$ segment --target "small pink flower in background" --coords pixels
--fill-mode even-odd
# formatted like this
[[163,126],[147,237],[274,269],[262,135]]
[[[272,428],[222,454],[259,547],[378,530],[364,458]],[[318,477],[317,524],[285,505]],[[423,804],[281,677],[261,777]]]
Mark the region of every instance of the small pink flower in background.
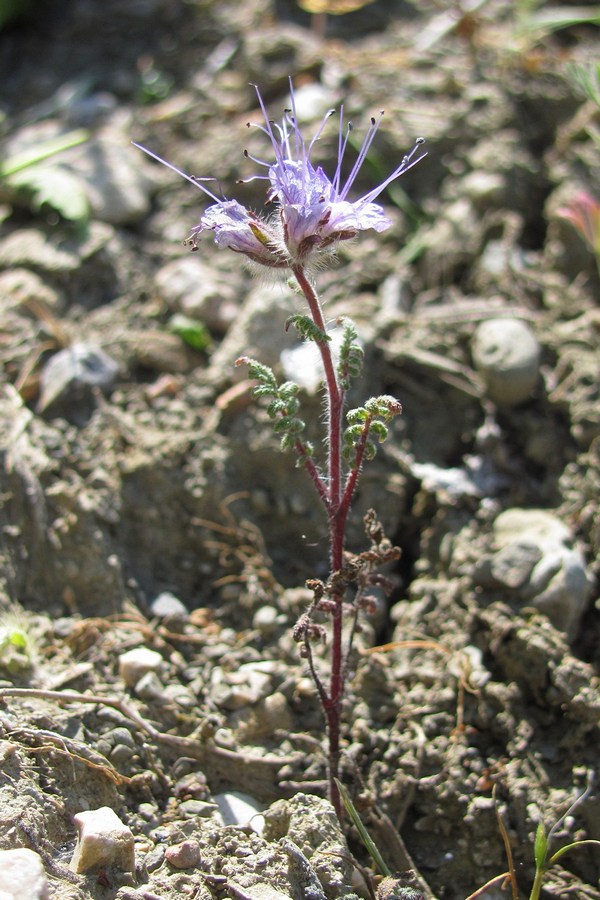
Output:
[[557,209],[557,215],[569,221],[584,238],[595,255],[600,257],[600,204],[588,191],[581,191],[565,206]]

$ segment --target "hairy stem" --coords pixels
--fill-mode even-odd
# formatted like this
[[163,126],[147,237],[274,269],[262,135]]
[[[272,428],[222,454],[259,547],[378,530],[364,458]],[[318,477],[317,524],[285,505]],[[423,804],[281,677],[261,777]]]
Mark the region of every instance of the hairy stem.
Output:
[[[332,573],[339,572],[343,564],[346,525],[352,490],[343,491],[342,452],[342,419],[345,393],[340,386],[329,341],[317,341],[324,369],[328,417],[327,432],[327,503],[319,490],[319,495],[328,514],[330,564]],[[336,781],[339,777],[341,712],[345,681],[345,656],[343,648],[343,591],[333,595],[331,665],[328,691],[320,695],[327,726],[328,742],[328,769],[330,798],[338,815],[342,814],[342,805]],[[321,332],[326,333],[326,327],[319,299],[303,268],[295,265],[293,273],[307,301],[312,319]]]

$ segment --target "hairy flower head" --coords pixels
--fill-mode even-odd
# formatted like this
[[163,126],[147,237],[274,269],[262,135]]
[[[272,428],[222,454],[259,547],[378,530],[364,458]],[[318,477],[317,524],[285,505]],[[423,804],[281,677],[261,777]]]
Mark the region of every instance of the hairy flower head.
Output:
[[588,191],[580,191],[563,207],[557,209],[557,215],[569,221],[579,232],[595,255],[600,257],[600,204]]
[[270,120],[258,88],[256,92],[265,123],[257,126],[269,139],[274,160],[264,160],[251,156],[246,150],[245,155],[266,171],[247,178],[246,182],[261,179],[268,182],[267,201],[272,213],[266,221],[234,200],[219,200],[203,183],[209,179],[199,179],[189,176],[142,147],[145,152],[192,182],[215,202],[207,208],[190,235],[191,248],[197,249],[199,235],[212,229],[217,244],[243,254],[256,263],[275,268],[285,268],[305,264],[317,253],[340,241],[349,239],[370,228],[380,233],[392,225],[381,206],[374,202],[389,184],[421,160],[425,154],[418,152],[424,139],[418,138],[412,149],[385,180],[357,200],[350,200],[349,195],[379,127],[384,112],[372,119],[349,175],[344,180],[342,170],[352,128],[351,122],[344,126],[343,106],[340,111],[337,162],[333,175],[329,177],[322,167],[313,163],[312,152],[334,110],[328,111],[312,139],[307,143],[298,124],[293,87],[290,79],[291,107],[285,111],[280,124]]

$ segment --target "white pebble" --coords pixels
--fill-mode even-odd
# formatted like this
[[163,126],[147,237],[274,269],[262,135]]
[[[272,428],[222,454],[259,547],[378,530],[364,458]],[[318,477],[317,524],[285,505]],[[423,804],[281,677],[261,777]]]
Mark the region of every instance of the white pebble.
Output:
[[256,833],[261,834],[264,828],[264,820],[261,807],[252,796],[238,791],[230,791],[215,795],[214,800],[217,804],[220,817],[224,825],[249,825]]
[[0,851],[0,900],[48,900],[48,888],[46,874],[40,856],[34,851],[24,848]]
[[95,810],[84,811],[74,816],[74,821],[78,829],[78,842],[69,867],[75,873],[84,873],[94,868],[113,866],[124,872],[133,872],[135,868],[134,837],[130,829],[123,823],[110,807],[102,807]]
[[163,660],[161,655],[157,652],[145,647],[138,647],[126,652],[119,657],[119,673],[122,678],[129,687],[134,687],[145,674],[149,672],[157,672],[162,664]]

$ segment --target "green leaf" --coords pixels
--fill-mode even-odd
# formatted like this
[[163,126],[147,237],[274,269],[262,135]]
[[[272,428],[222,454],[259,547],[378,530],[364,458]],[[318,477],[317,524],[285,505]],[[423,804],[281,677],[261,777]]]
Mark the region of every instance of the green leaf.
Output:
[[36,144],[35,147],[23,150],[0,163],[0,178],[8,178],[23,170],[34,166],[66,150],[84,143],[89,140],[90,136],[89,132],[83,129],[78,129],[49,139]]
[[77,175],[60,165],[40,164],[23,168],[6,179],[6,187],[13,190],[17,196],[21,195],[34,209],[40,209],[46,204],[69,221],[84,223],[89,217],[89,202],[84,183]]
[[11,645],[20,649],[26,649],[28,645],[27,635],[21,630],[12,630],[9,635],[9,640]]
[[365,848],[373,860],[382,875],[387,876],[391,876],[391,871],[385,862],[382,856],[365,827],[346,789],[338,779],[334,779],[344,806],[357,830]]
[[331,341],[331,337],[327,334],[318,328],[310,316],[297,314],[287,318],[285,328],[287,332],[290,325],[294,326],[302,338],[306,340],[311,340],[318,343],[323,343]]
[[355,446],[362,436],[365,428],[359,424],[355,425],[352,425],[344,430],[343,439],[344,444],[348,446]]
[[565,66],[565,71],[569,78],[577,85],[587,98],[593,101],[596,105],[600,107],[600,62],[593,62],[586,65],[575,63],[570,63]]
[[[265,388],[269,388],[273,394],[277,394],[277,382],[273,370],[269,367],[252,358],[242,357],[236,361],[236,365],[245,363],[248,367],[249,377],[258,380]],[[254,390],[256,394],[257,389]]]
[[359,376],[361,372],[364,358],[364,353],[363,349],[358,341],[358,336],[355,324],[351,319],[343,318],[343,339],[340,347],[339,356],[339,361],[337,369],[342,389],[349,390],[351,379]]
[[295,445],[295,438],[289,433],[287,433],[282,436],[280,443],[280,449],[282,452],[286,452],[289,450],[294,449]]
[[211,337],[204,323],[199,320],[180,314],[176,314],[171,319],[169,323],[169,328],[171,332],[181,337],[186,344],[196,350],[201,351],[206,350],[211,342]]
[[299,386],[295,382],[287,381],[283,382],[279,388],[279,393],[282,398],[291,398],[296,396],[299,392]]
[[377,438],[380,443],[383,443],[387,439],[389,431],[387,427],[383,422],[377,421],[372,421],[370,428],[370,432],[374,434]]
[[365,404],[365,408],[370,414],[379,416],[386,421],[401,413],[402,409],[401,405],[397,399],[389,395],[380,395],[382,396],[370,398]]
[[595,846],[600,848],[600,841],[592,839],[585,839],[583,840],[575,841],[560,848],[552,855],[548,862],[548,866],[552,865],[566,853],[574,849],[584,846]]
[[364,407],[360,407],[347,411],[346,418],[350,426],[356,425],[354,424],[365,422],[369,418],[369,414]]
[[371,461],[375,458],[377,451],[377,447],[372,441],[368,440],[365,444],[364,455],[364,459],[367,461]]
[[528,19],[526,26],[527,31],[538,31],[545,34],[557,30],[580,24],[591,24],[600,25],[600,6],[590,7],[580,6],[582,7],[556,7],[543,9],[532,14]]
[[534,845],[534,857],[537,869],[543,869],[546,863],[548,844],[544,823],[540,821],[537,826]]

